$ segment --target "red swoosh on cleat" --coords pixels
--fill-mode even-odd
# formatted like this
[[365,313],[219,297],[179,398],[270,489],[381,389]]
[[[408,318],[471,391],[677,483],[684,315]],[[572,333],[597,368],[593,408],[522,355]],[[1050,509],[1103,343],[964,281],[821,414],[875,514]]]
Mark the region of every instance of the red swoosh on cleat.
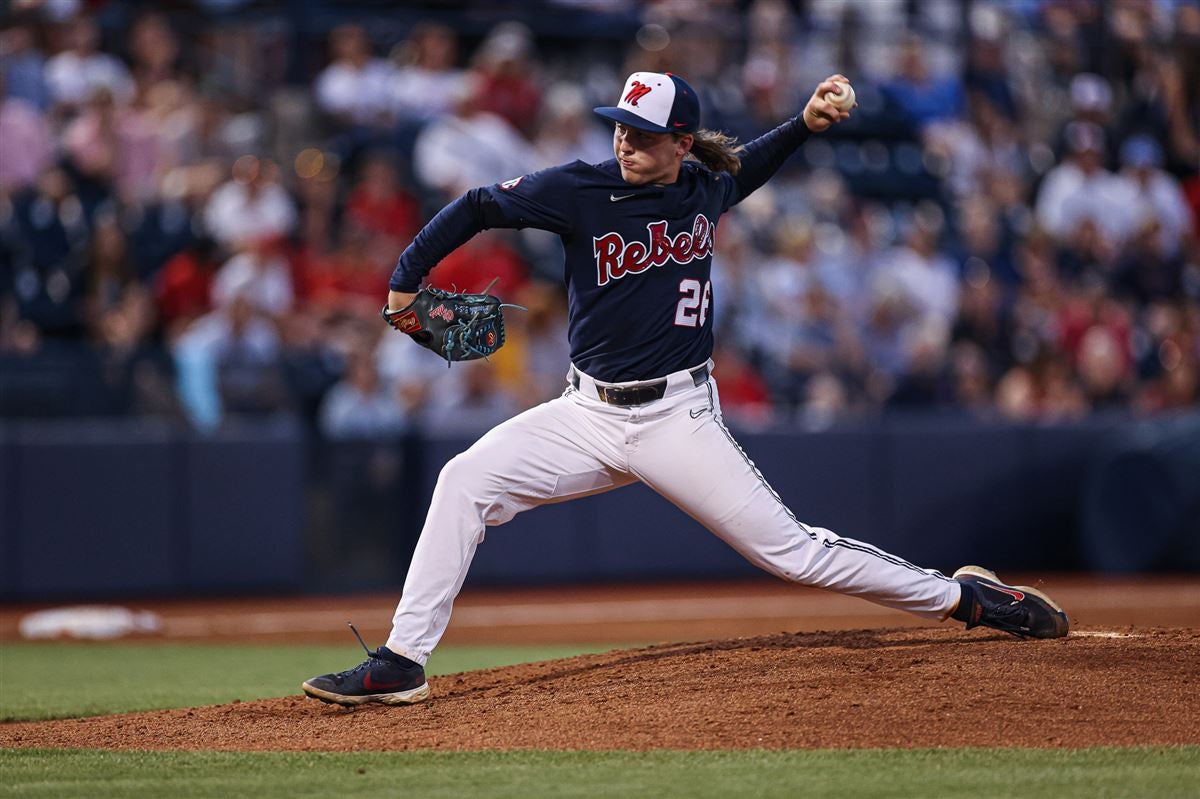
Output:
[[374,680],[370,672],[368,672],[363,681],[363,685],[364,689],[372,691],[387,691],[399,688],[404,684],[402,681],[391,683],[382,683]]
[[1022,601],[1025,599],[1025,594],[1022,592],[993,585],[988,585],[987,587],[1014,597],[1015,600]]

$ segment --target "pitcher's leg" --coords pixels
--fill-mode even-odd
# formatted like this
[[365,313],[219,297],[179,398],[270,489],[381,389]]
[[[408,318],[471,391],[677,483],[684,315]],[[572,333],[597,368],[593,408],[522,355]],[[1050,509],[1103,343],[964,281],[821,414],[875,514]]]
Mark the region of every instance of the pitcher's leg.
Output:
[[449,624],[453,602],[462,586],[477,547],[484,537],[485,525],[501,525],[519,512],[543,504],[603,492],[632,482],[634,478],[620,471],[600,428],[581,424],[571,400],[565,397],[535,407],[499,425],[442,468],[394,617],[387,648],[423,665]]
[[712,531],[756,565],[787,580],[858,596],[879,604],[938,619],[947,617],[957,605],[962,590],[956,582],[933,570],[924,569],[863,542],[843,538],[826,529],[803,524],[788,509],[722,423],[714,388],[711,398],[699,391],[691,406],[710,402],[709,409],[693,419],[689,413],[670,413],[648,428],[648,437],[630,463],[635,475]]

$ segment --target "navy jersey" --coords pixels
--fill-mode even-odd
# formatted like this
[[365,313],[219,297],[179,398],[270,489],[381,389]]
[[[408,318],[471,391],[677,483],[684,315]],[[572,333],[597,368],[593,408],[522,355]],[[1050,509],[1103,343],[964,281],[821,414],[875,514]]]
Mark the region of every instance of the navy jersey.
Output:
[[437,215],[403,254],[390,283],[393,290],[411,292],[438,261],[477,232],[490,228],[538,228],[559,234],[565,251],[564,278],[568,296],[569,336],[572,362],[585,373],[603,382],[643,381],[701,364],[711,357],[714,303],[710,274],[719,216],[767,180],[808,135],[803,122],[794,119],[746,146],[739,174],[715,173],[695,162],[684,161],[677,182],[665,185],[632,185],[623,180],[616,160],[590,165],[578,161],[468,192]]

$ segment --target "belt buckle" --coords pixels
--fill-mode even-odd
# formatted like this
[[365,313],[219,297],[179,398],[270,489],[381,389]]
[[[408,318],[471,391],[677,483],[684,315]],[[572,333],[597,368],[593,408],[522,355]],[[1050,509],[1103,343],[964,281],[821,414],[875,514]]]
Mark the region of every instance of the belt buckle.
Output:
[[600,400],[608,404],[626,407],[645,404],[663,398],[666,392],[667,381],[663,380],[648,385],[627,387],[606,386],[596,385],[597,394]]
[[601,400],[608,404],[620,406],[628,406],[636,403],[630,401],[630,395],[632,391],[628,389],[616,387],[597,386],[598,393]]
[[621,406],[629,406],[636,403],[636,397],[633,391],[629,389],[616,387],[604,387],[605,397],[605,401],[610,404]]
[[665,394],[665,382],[661,384],[606,389],[607,397],[604,401],[625,407],[638,406],[661,399]]

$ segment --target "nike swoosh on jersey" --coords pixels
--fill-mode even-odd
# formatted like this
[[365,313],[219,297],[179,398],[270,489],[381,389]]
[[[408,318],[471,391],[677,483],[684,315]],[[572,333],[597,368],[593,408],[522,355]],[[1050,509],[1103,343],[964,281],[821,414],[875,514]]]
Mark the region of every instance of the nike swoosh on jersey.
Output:
[[636,196],[635,194],[625,195],[620,197],[610,194],[610,202],[616,202]]
[[699,418],[699,416],[708,411],[708,408],[700,408],[700,409],[689,411],[689,415],[694,419]]

